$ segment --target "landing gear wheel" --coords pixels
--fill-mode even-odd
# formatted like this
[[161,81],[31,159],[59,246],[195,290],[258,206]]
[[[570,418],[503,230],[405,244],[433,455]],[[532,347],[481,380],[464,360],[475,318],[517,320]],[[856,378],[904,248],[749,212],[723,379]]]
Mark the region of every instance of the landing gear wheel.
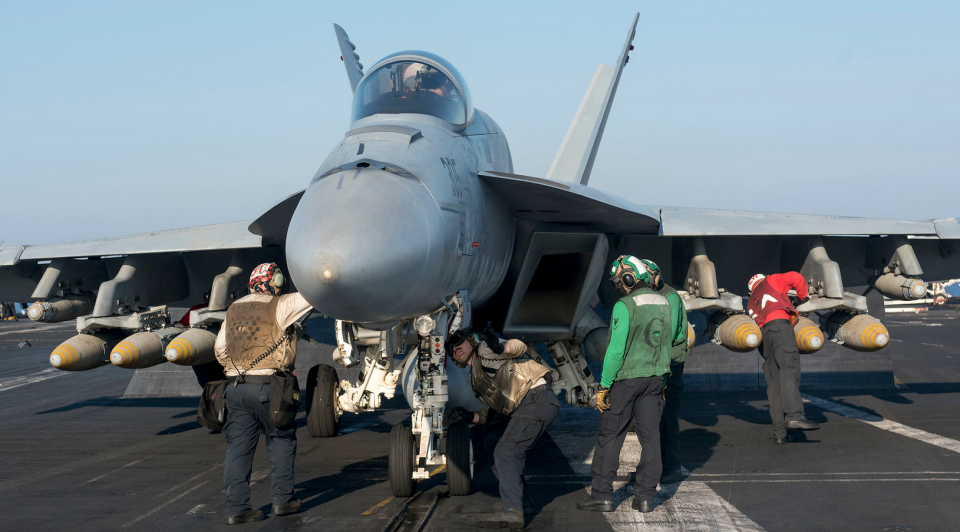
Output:
[[449,425],[446,446],[447,458],[446,462],[447,482],[449,493],[454,496],[469,496],[474,469],[473,462],[473,448],[470,436],[470,430],[467,423],[458,422]]
[[414,448],[414,439],[411,427],[405,423],[401,423],[394,426],[390,434],[390,447],[388,457],[389,482],[394,496],[403,498],[412,496],[416,488],[416,480],[412,479],[416,456]]
[[312,437],[335,437],[339,432],[342,411],[339,406],[340,384],[335,368],[324,364],[314,366],[309,370],[307,380],[307,404],[306,409],[307,425],[309,433]]

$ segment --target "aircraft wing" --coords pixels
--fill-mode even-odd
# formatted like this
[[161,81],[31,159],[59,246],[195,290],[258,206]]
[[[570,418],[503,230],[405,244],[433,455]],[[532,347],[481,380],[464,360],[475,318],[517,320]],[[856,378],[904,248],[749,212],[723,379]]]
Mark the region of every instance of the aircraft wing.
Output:
[[507,203],[518,219],[579,225],[607,233],[656,234],[662,236],[774,236],[801,235],[902,235],[938,237],[948,239],[960,239],[960,223],[955,219],[922,221],[758,212],[737,210],[716,210],[663,206],[639,205],[584,185],[554,181],[521,175],[487,171],[479,174]]
[[248,231],[249,221],[243,221],[145,233],[100,239],[50,245],[9,247],[0,249],[0,266],[12,266],[23,260],[48,260],[62,258],[93,257],[155,253],[184,252],[252,248],[261,248],[261,238]]

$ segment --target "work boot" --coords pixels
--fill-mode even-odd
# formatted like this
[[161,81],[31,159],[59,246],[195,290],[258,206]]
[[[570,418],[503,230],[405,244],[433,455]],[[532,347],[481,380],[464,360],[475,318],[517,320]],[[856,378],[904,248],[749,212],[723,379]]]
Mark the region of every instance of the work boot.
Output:
[[679,482],[683,479],[682,469],[678,468],[661,476],[660,480],[660,484],[663,485],[673,484]]
[[518,530],[524,528],[524,518],[522,510],[512,509],[502,509],[497,511],[481,514],[477,524],[480,528],[489,529],[505,529]]
[[809,420],[805,418],[798,419],[800,420],[787,421],[785,425],[787,429],[812,430],[816,430],[820,428],[819,423]]
[[260,510],[248,509],[237,515],[228,516],[226,520],[226,524],[229,525],[241,524],[258,521],[265,519],[265,514]]
[[299,499],[293,499],[285,504],[279,505],[274,504],[272,508],[272,512],[274,516],[283,516],[298,513],[301,509],[302,501]]
[[642,513],[648,513],[653,511],[655,507],[654,502],[652,499],[634,497],[632,504],[632,508]]
[[777,445],[781,445],[786,443],[790,441],[791,440],[787,437],[780,438],[778,437],[774,437],[774,443]]
[[591,497],[577,502],[577,509],[585,511],[608,512],[614,512],[616,508],[614,501],[598,500]]

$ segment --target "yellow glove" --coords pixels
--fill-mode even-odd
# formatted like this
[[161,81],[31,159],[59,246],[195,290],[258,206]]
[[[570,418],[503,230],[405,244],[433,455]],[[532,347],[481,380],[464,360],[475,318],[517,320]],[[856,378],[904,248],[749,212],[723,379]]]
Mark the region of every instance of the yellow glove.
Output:
[[609,395],[610,389],[600,386],[597,390],[597,408],[601,413],[611,408],[609,401]]

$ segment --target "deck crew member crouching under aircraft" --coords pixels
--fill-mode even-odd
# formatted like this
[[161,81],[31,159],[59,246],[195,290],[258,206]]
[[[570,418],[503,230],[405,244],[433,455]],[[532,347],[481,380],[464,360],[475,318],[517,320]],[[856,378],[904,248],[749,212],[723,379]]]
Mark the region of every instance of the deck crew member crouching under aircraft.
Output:
[[261,431],[266,435],[266,449],[269,455],[274,515],[285,515],[299,512],[302,502],[294,497],[294,461],[297,447],[296,428],[280,429],[272,424],[269,401],[272,375],[279,370],[290,373],[294,370],[297,337],[292,326],[313,308],[299,293],[280,295],[285,278],[275,263],[264,263],[253,270],[249,281],[250,294],[231,304],[215,344],[216,358],[223,365],[228,382],[224,396],[227,414],[222,432],[228,444],[224,466],[227,524],[240,524],[264,519],[263,511],[251,509],[249,482],[254,454]]
[[524,527],[522,475],[527,452],[532,448],[559,413],[559,401],[551,390],[552,375],[549,369],[526,355],[527,345],[520,340],[512,339],[500,344],[495,336],[467,330],[453,333],[447,343],[447,350],[459,368],[471,366],[471,385],[476,396],[489,410],[474,415],[473,422],[483,422],[488,415],[498,414],[511,417],[495,448],[493,471],[499,481],[502,510],[481,516],[478,525],[482,528],[507,528],[516,529]]
[[659,426],[663,408],[664,377],[670,374],[673,327],[671,323],[671,308],[667,299],[652,288],[653,278],[649,269],[641,260],[625,254],[615,261],[610,272],[612,282],[624,296],[614,306],[610,325],[609,344],[604,358],[601,385],[597,393],[597,407],[601,411],[598,435],[592,462],[592,496],[578,503],[578,508],[587,511],[611,512],[615,510],[613,483],[620,465],[620,454],[629,426],[633,422],[641,447],[641,457],[636,469],[633,508],[643,513],[654,510],[654,498],[662,470]]

